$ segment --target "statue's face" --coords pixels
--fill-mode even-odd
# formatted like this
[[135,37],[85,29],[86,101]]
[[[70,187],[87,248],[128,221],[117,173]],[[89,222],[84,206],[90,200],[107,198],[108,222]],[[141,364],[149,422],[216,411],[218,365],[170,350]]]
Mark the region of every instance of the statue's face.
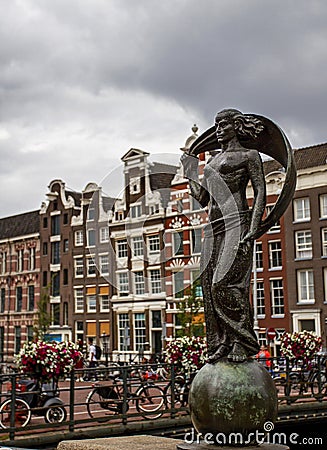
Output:
[[218,141],[222,143],[230,141],[232,138],[236,136],[235,127],[234,128],[234,123],[226,118],[223,118],[219,119],[219,117],[215,124],[216,128],[216,134]]

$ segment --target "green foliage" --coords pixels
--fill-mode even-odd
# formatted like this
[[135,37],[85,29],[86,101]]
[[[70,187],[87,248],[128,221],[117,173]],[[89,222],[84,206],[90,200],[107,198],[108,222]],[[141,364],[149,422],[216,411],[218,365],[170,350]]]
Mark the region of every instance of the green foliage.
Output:
[[190,337],[196,336],[197,337],[203,337],[205,333],[204,332],[204,325],[203,302],[201,285],[199,277],[193,284],[190,288],[189,295],[179,301],[178,306],[178,311],[176,319],[176,324],[182,326],[182,329],[176,331],[176,337],[181,337],[185,336]]
[[50,294],[51,282],[42,290],[41,294],[40,299],[37,306],[37,318],[34,327],[34,335],[35,339],[39,340],[43,340],[44,337],[48,330],[51,323],[51,317],[49,309],[50,299]]

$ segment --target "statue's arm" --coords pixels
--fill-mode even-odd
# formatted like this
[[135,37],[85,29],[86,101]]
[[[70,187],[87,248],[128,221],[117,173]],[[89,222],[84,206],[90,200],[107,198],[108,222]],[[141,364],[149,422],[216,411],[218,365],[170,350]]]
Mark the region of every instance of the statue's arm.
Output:
[[204,178],[202,184],[200,183],[198,173],[198,158],[192,157],[194,156],[184,154],[181,159],[181,161],[184,171],[184,176],[188,179],[192,197],[198,201],[202,207],[206,207],[210,201],[210,197],[208,191],[206,187],[206,182]]
[[265,180],[262,162],[258,152],[255,150],[251,150],[249,156],[248,163],[248,167],[249,175],[251,180],[254,196],[252,208],[252,212],[250,228],[248,234],[244,237],[243,241],[247,241],[252,239],[256,233],[261,223],[262,217],[265,209],[266,201],[266,189]]

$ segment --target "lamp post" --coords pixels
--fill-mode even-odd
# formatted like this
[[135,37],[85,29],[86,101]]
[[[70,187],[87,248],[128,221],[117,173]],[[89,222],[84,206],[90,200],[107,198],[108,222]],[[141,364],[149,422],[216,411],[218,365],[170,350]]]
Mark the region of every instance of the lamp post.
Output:
[[103,348],[103,352],[105,357],[106,365],[106,367],[108,367],[108,363],[109,349],[109,334],[108,336],[104,330],[101,335],[102,344]]

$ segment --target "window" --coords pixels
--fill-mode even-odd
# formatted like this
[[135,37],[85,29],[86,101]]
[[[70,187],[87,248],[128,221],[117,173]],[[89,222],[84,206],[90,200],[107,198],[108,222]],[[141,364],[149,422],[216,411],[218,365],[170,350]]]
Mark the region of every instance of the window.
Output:
[[174,255],[183,255],[183,232],[177,232],[173,233],[173,241]]
[[79,288],[74,290],[75,302],[75,311],[76,313],[80,312],[84,312],[84,300],[83,289],[81,288]]
[[95,218],[95,210],[94,208],[90,206],[88,209],[87,214],[87,220],[94,220]]
[[60,264],[60,242],[58,241],[56,242],[52,242],[51,245],[51,263],[54,264]]
[[299,331],[311,331],[315,332],[316,331],[315,326],[315,320],[313,319],[301,319],[297,322],[299,322]]
[[125,296],[129,295],[129,286],[128,273],[126,272],[122,272],[124,273],[118,273],[118,290],[119,296]]
[[144,253],[143,238],[142,236],[140,236],[132,238],[132,242],[133,256],[135,257],[139,256],[143,256]]
[[24,255],[23,250],[18,250],[17,257],[17,272],[22,272],[24,269],[24,263],[23,265],[24,259]]
[[313,270],[309,269],[304,270],[297,270],[298,296],[298,302],[300,303],[304,302],[305,303],[314,303],[315,299],[314,292],[314,279]]
[[21,348],[21,327],[19,326],[15,326],[14,330],[14,350],[16,354],[19,353],[19,352]]
[[74,262],[75,270],[75,277],[82,277],[84,273],[84,265],[83,258],[75,258]]
[[49,218],[45,217],[43,219],[43,228],[47,228],[48,226],[48,219]]
[[44,256],[48,254],[48,243],[46,242],[44,242],[42,248],[43,248],[42,252]]
[[75,235],[74,233],[75,239],[75,246],[82,246],[83,244],[83,231],[81,230],[75,231]]
[[160,239],[159,235],[152,235],[148,236],[148,253],[151,254],[156,254],[160,253]]
[[323,194],[325,195],[320,195],[320,218],[327,218],[327,194]]
[[35,289],[34,285],[29,285],[28,288],[28,303],[27,307],[28,311],[32,311],[34,310],[35,302]]
[[87,258],[87,274],[88,276],[92,276],[96,274],[96,267],[95,260],[91,257],[92,258]]
[[281,268],[282,266],[282,258],[281,241],[274,241],[268,243],[269,251],[269,267],[270,269],[277,268]]
[[68,326],[68,302],[64,302],[63,305],[63,324],[64,326]]
[[130,214],[131,218],[136,218],[141,217],[142,211],[141,205],[135,205],[130,207]]
[[6,252],[2,252],[0,255],[0,265],[1,265],[0,269],[0,273],[2,274],[6,273],[7,269],[7,254]]
[[144,276],[142,271],[139,271],[134,273],[134,277],[135,293],[137,295],[141,295],[145,293],[145,289]]
[[47,271],[43,271],[42,279],[42,283],[43,287],[46,287],[48,283],[48,275]]
[[5,311],[5,306],[6,292],[5,288],[1,288],[0,293],[0,313],[4,313]]
[[100,295],[100,311],[103,312],[109,312],[110,308],[109,295]]
[[192,253],[195,254],[201,253],[201,245],[202,233],[202,229],[200,228],[196,228],[191,230],[191,243]]
[[127,313],[123,313],[118,315],[119,319],[118,320],[118,324],[119,330],[118,328],[119,340],[119,350],[122,351],[128,351],[130,348],[130,334],[129,317]]
[[305,259],[312,258],[312,237],[310,229],[305,231],[297,231],[295,234],[296,254],[296,258],[301,259]]
[[17,287],[16,288],[16,300],[15,311],[17,312],[21,312],[22,310],[22,288],[23,287],[19,286]]
[[174,293],[175,298],[183,298],[184,296],[184,272],[182,271],[178,271],[180,272],[174,272],[173,276],[174,284]]
[[162,328],[161,311],[159,310],[155,310],[157,311],[152,311],[152,328]]
[[27,328],[27,340],[28,342],[32,342],[34,339],[34,327],[30,325],[28,325]]
[[271,300],[272,316],[280,315],[284,315],[284,305],[283,284],[282,279],[278,279],[274,280],[270,280],[270,284]]
[[103,243],[109,242],[109,227],[105,226],[107,227],[101,227],[100,230],[100,242]]
[[323,228],[325,229],[322,229],[322,254],[323,256],[327,256],[327,228]]
[[162,291],[161,282],[161,276],[160,269],[153,269],[149,271],[150,277],[150,290],[152,294],[156,294],[161,292]]
[[4,360],[4,328],[2,325],[0,328],[0,362],[3,362]]
[[302,198],[298,199],[293,200],[293,208],[294,220],[295,222],[302,221],[309,221],[311,217],[310,214],[310,203],[309,198]]
[[124,213],[123,211],[119,211],[115,213],[115,220],[118,221],[124,220]]
[[[280,230],[280,220],[278,220],[269,230],[269,232],[279,232]],[[273,209],[274,205],[267,205],[266,208],[266,214],[268,215],[271,211]]]
[[136,313],[134,316],[134,324],[135,346],[135,350],[138,351],[143,349],[144,348],[144,344],[146,341],[146,333],[145,314],[143,313]]
[[51,306],[51,325],[54,326],[59,326],[60,324],[60,304],[58,303],[52,303]]
[[121,240],[117,240],[116,244],[117,254],[118,258],[126,258],[128,255],[127,239],[123,239]]
[[190,274],[191,274],[191,283],[192,287],[195,297],[200,298],[198,297],[203,297],[202,287],[200,277],[200,270],[192,270]]
[[150,215],[155,215],[153,214],[159,213],[160,205],[158,204],[154,205],[152,205],[149,207],[149,211]]
[[68,239],[64,239],[63,244],[63,252],[66,253],[69,251],[69,241]]
[[88,246],[95,246],[96,244],[96,239],[95,230],[93,229],[89,229],[87,232],[88,242]]
[[258,270],[262,270],[263,268],[263,255],[262,242],[256,242],[256,247],[255,245],[256,253],[256,269]]
[[51,236],[60,235],[60,215],[56,215],[51,217]]
[[60,272],[56,272],[52,274],[52,296],[54,296],[55,297],[60,295]]
[[108,275],[109,273],[109,256],[107,255],[103,255],[99,257],[100,270],[100,274],[103,275]]
[[87,311],[90,312],[96,312],[96,295],[88,295],[86,296],[87,306]]
[[68,213],[65,213],[63,216],[63,224],[66,225],[68,224]]
[[265,304],[264,289],[264,285],[263,281],[257,281],[257,287],[256,291],[257,295],[257,315],[260,316],[265,316]]
[[35,270],[35,247],[31,247],[29,250],[29,270]]
[[68,285],[68,269],[66,268],[64,269],[63,270],[63,285]]

